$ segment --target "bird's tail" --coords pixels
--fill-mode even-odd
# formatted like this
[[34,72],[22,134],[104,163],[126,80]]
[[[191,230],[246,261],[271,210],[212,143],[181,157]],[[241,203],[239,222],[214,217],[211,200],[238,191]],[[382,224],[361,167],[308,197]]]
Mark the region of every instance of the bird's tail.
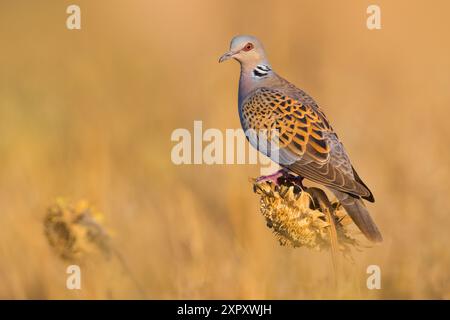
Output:
[[375,223],[372,219],[368,211],[364,205],[363,200],[352,196],[342,192],[336,190],[332,190],[335,195],[353,221],[368,239],[373,242],[379,242],[383,241],[382,236]]

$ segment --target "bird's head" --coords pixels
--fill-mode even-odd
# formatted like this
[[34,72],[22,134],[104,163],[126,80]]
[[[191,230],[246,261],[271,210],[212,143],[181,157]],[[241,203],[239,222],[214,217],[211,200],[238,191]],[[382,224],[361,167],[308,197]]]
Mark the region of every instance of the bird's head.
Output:
[[267,64],[267,60],[263,45],[258,39],[252,36],[246,35],[240,35],[233,38],[230,45],[230,50],[224,54],[220,57],[219,62],[222,62],[233,58],[240,62],[244,66],[255,66],[262,63]]

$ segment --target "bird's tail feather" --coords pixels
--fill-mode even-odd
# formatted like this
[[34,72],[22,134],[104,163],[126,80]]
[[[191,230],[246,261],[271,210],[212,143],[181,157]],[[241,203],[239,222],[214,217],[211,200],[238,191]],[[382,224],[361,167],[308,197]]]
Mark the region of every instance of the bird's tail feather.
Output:
[[372,219],[368,211],[364,205],[363,200],[352,196],[342,192],[336,190],[332,190],[335,195],[353,221],[368,239],[373,242],[379,242],[383,241],[382,236],[375,223]]

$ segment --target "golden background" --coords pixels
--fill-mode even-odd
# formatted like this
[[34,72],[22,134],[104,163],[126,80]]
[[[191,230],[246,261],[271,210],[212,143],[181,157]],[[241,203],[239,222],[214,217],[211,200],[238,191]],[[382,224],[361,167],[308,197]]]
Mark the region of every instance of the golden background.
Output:
[[[250,298],[258,299],[381,298],[450,298],[450,214],[449,210],[450,180],[449,161],[450,55],[448,1],[375,1],[381,8],[382,30],[371,31],[366,28],[366,8],[374,1],[143,1],[77,1],[82,14],[82,31],[66,30],[66,9],[73,1],[1,1],[0,13],[0,298],[68,299],[87,298]],[[203,120],[204,128],[240,128],[237,110],[238,63],[217,64],[218,57],[228,49],[230,39],[237,34],[252,34],[263,40],[274,70],[311,94],[322,107],[347,148],[356,169],[375,194],[376,203],[367,205],[386,239],[381,245],[355,253],[355,263],[347,263],[339,275],[342,281],[337,289],[332,286],[329,253],[281,247],[265,224],[248,178],[257,176],[260,168],[255,165],[173,165],[170,159],[172,131],[177,128],[192,128],[194,120]],[[82,268],[82,291],[65,289],[67,263],[56,256],[45,240],[42,221],[48,206],[59,196],[88,200],[103,213],[115,247],[121,252],[142,293],[114,263],[102,262]],[[372,263],[381,266],[382,290],[366,289],[366,267]]]

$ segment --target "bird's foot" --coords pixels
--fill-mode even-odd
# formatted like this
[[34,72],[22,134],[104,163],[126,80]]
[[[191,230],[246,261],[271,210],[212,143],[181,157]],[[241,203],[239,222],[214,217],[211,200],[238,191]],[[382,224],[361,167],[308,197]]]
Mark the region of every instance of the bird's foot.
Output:
[[281,169],[276,172],[272,174],[268,175],[261,176],[256,179],[256,181],[257,183],[270,181],[276,185],[280,185],[279,181],[278,181],[280,177],[284,177],[287,173],[288,172],[284,169]]
[[293,187],[293,190],[295,194],[301,193],[302,192],[306,190],[302,182],[303,182],[303,177],[294,175],[288,172],[286,172],[282,177],[278,178],[278,186],[282,185],[288,187],[288,188]]

